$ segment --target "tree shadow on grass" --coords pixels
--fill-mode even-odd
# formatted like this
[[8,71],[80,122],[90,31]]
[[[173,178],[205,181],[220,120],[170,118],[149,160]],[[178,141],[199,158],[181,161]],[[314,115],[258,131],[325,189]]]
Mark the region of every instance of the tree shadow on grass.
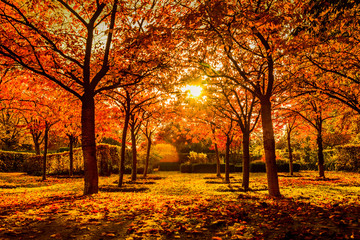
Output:
[[287,173],[283,174],[278,174],[279,177],[292,178],[300,178],[304,177],[304,176],[298,173],[296,173],[292,175],[288,174],[290,173],[286,174]]
[[341,179],[339,178],[326,178],[320,177],[317,177],[313,178],[305,178],[306,180],[311,181],[323,181],[325,182],[329,181],[330,182],[334,181],[338,181]]
[[17,188],[22,186],[19,185],[0,185],[0,189],[12,189]]
[[115,185],[105,185],[100,187],[99,186],[99,190],[103,192],[144,192],[149,190],[149,188],[143,187],[135,187],[137,186],[131,187],[126,186],[120,187],[119,187]]
[[84,178],[84,175],[75,175],[71,176],[67,175],[49,175],[52,177],[62,179],[73,179]]
[[[214,177],[205,177],[202,179],[224,179],[224,177],[222,176],[218,177],[216,176]],[[235,177],[231,176],[228,178],[232,179]]]
[[157,183],[154,181],[128,181],[124,183],[127,184],[149,184],[149,185]]
[[87,196],[80,195],[70,194],[69,195],[59,196],[54,196],[46,197],[46,201],[39,203],[40,202],[35,202],[24,205],[13,206],[8,208],[4,207],[0,210],[0,216],[5,216],[13,214],[16,211],[20,212],[25,211],[31,208],[36,207],[38,208],[41,207],[54,204],[68,201],[72,201],[82,199],[83,199]]
[[59,214],[53,214],[48,216],[45,220],[28,222],[25,226],[11,228],[0,232],[0,239],[35,239],[39,240],[58,239],[100,239],[104,240],[111,239],[125,239],[127,227],[132,222],[127,220],[95,219],[90,219],[84,222],[70,221],[66,216]]
[[155,176],[150,176],[152,175],[145,177],[140,176],[142,177],[138,177],[138,179],[145,179],[150,180],[148,179],[153,180],[158,180],[165,179],[165,177]]
[[242,192],[244,193],[249,192],[266,191],[269,189],[265,188],[254,188],[244,189],[242,186],[229,184],[225,187],[221,187],[216,190],[216,191],[221,192]]

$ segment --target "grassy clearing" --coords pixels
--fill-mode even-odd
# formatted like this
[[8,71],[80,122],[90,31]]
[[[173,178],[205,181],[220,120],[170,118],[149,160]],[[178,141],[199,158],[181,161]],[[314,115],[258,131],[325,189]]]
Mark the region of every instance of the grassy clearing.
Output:
[[261,173],[252,174],[250,186],[252,191],[244,193],[241,188],[241,176],[233,173],[230,184],[226,184],[212,174],[183,174],[172,172],[159,172],[146,179],[138,179],[135,183],[126,178],[124,187],[120,189],[116,187],[117,175],[100,178],[100,193],[92,196],[82,196],[83,180],[78,178],[57,178],[51,177],[45,182],[40,181],[40,177],[33,177],[18,173],[0,173],[0,239],[355,239],[359,239],[360,215],[360,174],[328,172],[326,180],[316,179],[316,172],[302,172],[292,177],[283,174],[279,176],[281,192],[285,198],[274,199],[267,197],[266,176]]

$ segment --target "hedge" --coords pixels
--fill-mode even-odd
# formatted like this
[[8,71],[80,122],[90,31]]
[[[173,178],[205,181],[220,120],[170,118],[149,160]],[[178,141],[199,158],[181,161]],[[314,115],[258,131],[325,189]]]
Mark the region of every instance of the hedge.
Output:
[[[266,166],[265,162],[261,161],[255,161],[251,163],[250,164],[250,172],[266,172]],[[277,171],[280,172],[289,172],[289,163],[288,163],[284,161],[279,161],[276,163],[277,167]],[[299,172],[300,170],[300,164],[294,163],[293,164],[293,171],[295,172]]]
[[192,173],[192,164],[186,163],[182,164],[180,166],[180,172],[183,173]]
[[21,152],[20,152],[0,151],[0,171],[3,172],[22,172],[25,170],[24,165],[24,163],[31,157],[35,155],[31,153]]
[[[137,167],[137,174],[143,174],[144,172],[144,167]],[[125,174],[131,174],[132,172],[132,168],[130,167],[126,167],[124,173]],[[152,168],[148,168],[148,169],[147,173],[150,174],[148,173],[153,173],[153,169]]]
[[261,161],[253,161],[255,162],[251,162],[250,165],[250,172],[266,172],[266,169],[265,162]]
[[[60,152],[62,153],[47,154],[47,174],[68,174],[69,172],[70,161],[69,156],[69,152]],[[42,175],[42,169],[43,155],[38,156],[34,155],[25,162],[24,167],[24,171],[31,175]],[[77,148],[73,150],[73,158],[74,156],[73,165],[73,173],[78,174],[83,173],[83,167],[82,152],[81,148]]]
[[[184,173],[216,173],[217,171],[217,164],[215,163],[200,163],[194,164],[184,163],[186,164],[181,164],[180,169],[181,172]],[[230,172],[238,172],[243,168],[240,166],[236,166],[232,164],[230,164]],[[220,170],[223,174],[225,171],[225,164],[220,164]]]
[[97,154],[98,171],[100,176],[110,176],[111,174],[111,166],[112,164],[110,150],[110,145],[104,144],[99,144],[98,146],[97,144],[96,156]]
[[334,170],[343,171],[360,172],[360,145],[357,145],[350,144],[346,145],[338,146],[335,149],[333,157],[334,166]]
[[196,164],[192,164],[192,172],[195,173],[216,173],[217,171],[217,166],[218,165],[214,164],[198,163]]
[[[112,145],[104,144],[98,144],[97,148],[98,170],[100,175],[108,176],[114,168],[118,168],[119,155],[120,151],[120,147]],[[68,174],[70,165],[69,152],[60,152],[62,153],[48,154],[47,157],[47,174]],[[43,156],[36,156],[34,155],[26,161],[26,166],[24,166],[24,170],[29,174],[34,175],[40,175],[42,172],[42,160]],[[75,148],[73,152],[74,154],[73,170],[75,174],[82,174],[84,170],[83,165],[83,156],[81,148]]]
[[[215,164],[194,164],[184,163],[186,164],[181,164],[180,169],[181,173],[216,173],[217,169],[217,165]],[[251,163],[250,164],[250,172],[266,172],[266,169],[265,162],[261,161],[255,161]],[[286,162],[279,161],[278,163],[277,161],[277,168],[278,172],[289,172],[289,164]],[[230,172],[242,172],[242,167],[243,166],[230,164]],[[300,164],[294,163],[293,166],[293,171],[295,172],[299,172],[300,170]],[[225,164],[221,164],[220,167],[221,172],[224,173],[225,171]]]
[[[38,156],[32,153],[24,153],[16,152],[0,151],[0,171],[7,172],[26,172],[32,175],[42,175],[42,167],[43,155]],[[108,176],[112,173],[118,173],[119,170],[120,154],[121,147],[115,145],[103,144],[97,144],[97,156],[99,175]],[[65,148],[61,148],[62,152],[47,155],[47,174],[68,174],[70,165],[69,151],[64,152]],[[74,159],[73,168],[75,174],[82,174],[84,170],[83,165],[83,156],[81,148],[75,148],[73,152]],[[125,167],[131,169],[131,159],[132,155],[131,151],[127,148],[125,158]],[[169,163],[175,166],[171,167],[177,172],[179,169],[179,163]],[[144,170],[143,166],[139,163],[137,172],[142,174]],[[150,163],[148,170],[148,174],[153,171],[153,167]],[[167,167],[163,166],[162,169],[167,172]]]
[[177,162],[160,162],[159,165],[159,171],[179,171],[180,169],[180,164]]

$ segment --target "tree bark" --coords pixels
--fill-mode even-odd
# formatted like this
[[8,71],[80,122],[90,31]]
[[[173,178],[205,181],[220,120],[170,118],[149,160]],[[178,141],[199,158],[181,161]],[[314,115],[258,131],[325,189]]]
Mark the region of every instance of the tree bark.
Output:
[[72,177],[73,175],[73,150],[74,140],[74,136],[70,135],[68,135],[69,141],[69,159],[70,163],[69,170],[69,176]]
[[131,128],[131,132],[132,150],[132,168],[131,177],[131,181],[136,181],[137,177],[137,156],[136,141],[135,130],[135,126],[132,126]]
[[244,132],[243,133],[243,181],[242,185],[245,191],[248,191],[249,189],[250,168],[250,133]]
[[220,160],[218,148],[218,146],[215,142],[215,152],[216,156],[217,170],[217,177],[220,178],[221,178],[221,173],[220,164]]
[[230,183],[230,168],[229,164],[230,154],[230,148],[231,140],[229,136],[225,137],[227,138],[226,143],[225,160],[225,181],[226,183]]
[[123,181],[123,177],[125,169],[125,161],[126,143],[127,131],[129,123],[129,115],[130,114],[126,113],[125,118],[123,130],[122,136],[121,149],[120,159],[119,168],[119,176],[118,187],[122,187]]
[[290,175],[293,176],[293,157],[291,143],[291,130],[289,129],[287,129],[287,143],[288,147],[289,159],[289,167]]
[[41,152],[40,148],[40,144],[38,140],[37,142],[34,138],[34,146],[36,155],[40,156]]
[[95,109],[94,96],[85,92],[85,93],[82,99],[82,113],[81,117],[82,129],[82,146],[84,165],[84,195],[98,193],[98,171],[96,155],[95,127]]
[[34,147],[36,155],[39,156],[40,156],[41,152],[40,146],[41,144],[40,137],[41,139],[42,132],[38,132],[33,129],[30,129],[30,132],[34,143]]
[[46,179],[47,160],[48,143],[48,140],[49,126],[47,122],[45,124],[44,147],[43,160],[42,179],[44,182]]
[[143,175],[144,178],[147,177],[148,167],[149,165],[150,153],[152,141],[151,140],[151,134],[150,137],[147,138],[148,142],[147,143],[147,149],[146,154],[145,165]]
[[275,144],[274,133],[273,128],[271,107],[271,103],[269,99],[265,98],[266,99],[261,99],[261,116],[262,120],[263,140],[265,154],[266,168],[269,195],[275,197],[279,197],[281,196],[279,187],[277,171],[276,163]]
[[318,129],[317,143],[318,147],[318,165],[319,177],[321,178],[325,178],[324,160],[323,147],[322,133],[321,129],[322,128]]

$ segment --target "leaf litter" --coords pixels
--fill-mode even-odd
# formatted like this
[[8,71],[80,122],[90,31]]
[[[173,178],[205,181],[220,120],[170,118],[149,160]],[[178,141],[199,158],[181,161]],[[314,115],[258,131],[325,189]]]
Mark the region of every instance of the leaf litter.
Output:
[[[100,177],[100,194],[82,197],[82,179],[51,178],[45,183],[39,182],[36,178],[21,174],[9,176],[5,173],[0,174],[1,185],[19,185],[15,188],[1,188],[0,231],[0,239],[205,239],[359,239],[360,216],[359,195],[359,174],[351,173],[328,173],[329,179],[317,181],[315,172],[305,172],[295,177],[279,177],[283,197],[279,199],[272,198],[267,195],[265,174],[256,173],[251,175],[250,185],[251,191],[243,192],[240,185],[241,175],[234,175],[230,184],[205,183],[214,176],[210,174],[183,174],[171,172],[159,172],[147,179],[139,179],[135,182],[125,182],[123,189],[133,189],[134,191],[122,191],[114,184],[118,176]],[[104,191],[104,189],[119,189],[119,191]],[[146,188],[143,192],[136,190]]]

